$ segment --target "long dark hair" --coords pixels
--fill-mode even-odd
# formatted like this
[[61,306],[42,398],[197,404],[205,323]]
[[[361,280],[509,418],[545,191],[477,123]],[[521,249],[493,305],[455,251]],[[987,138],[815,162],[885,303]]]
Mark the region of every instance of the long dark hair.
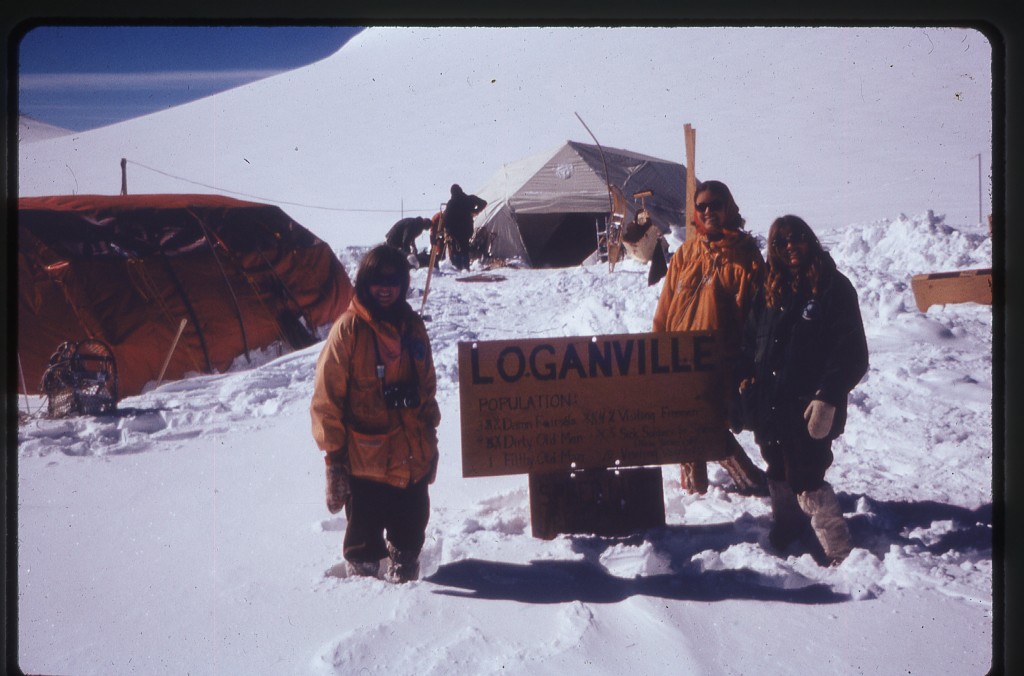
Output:
[[[786,215],[775,219],[771,225],[768,234],[768,270],[765,294],[767,306],[774,307],[779,304],[784,293],[787,288],[794,292],[805,291],[813,297],[818,295],[823,276],[827,271],[824,251],[818,239],[808,224],[798,216]],[[802,237],[808,245],[809,263],[802,275],[791,275],[785,250],[785,246],[780,240],[786,236]]]
[[[359,301],[374,317],[394,322],[404,311],[410,307],[406,298],[410,285],[410,265],[403,252],[388,245],[379,245],[370,250],[361,261],[356,274],[355,293]],[[370,285],[384,272],[392,270],[401,277],[401,288],[398,300],[386,311],[378,305],[369,292]]]

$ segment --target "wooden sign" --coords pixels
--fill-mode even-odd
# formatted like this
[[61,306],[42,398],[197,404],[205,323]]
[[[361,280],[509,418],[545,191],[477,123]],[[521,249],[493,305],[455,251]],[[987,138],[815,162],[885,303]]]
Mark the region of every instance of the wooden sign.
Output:
[[727,431],[722,390],[729,375],[721,362],[717,332],[673,332],[523,340],[464,342],[458,344],[463,464],[464,477],[487,476],[605,467],[624,467],[719,459],[725,456]]

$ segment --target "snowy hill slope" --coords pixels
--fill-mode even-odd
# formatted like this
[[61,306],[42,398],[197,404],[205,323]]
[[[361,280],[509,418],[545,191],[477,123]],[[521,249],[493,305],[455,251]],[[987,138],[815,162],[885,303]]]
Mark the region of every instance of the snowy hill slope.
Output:
[[71,130],[41,122],[25,115],[19,115],[18,138],[19,144],[26,144],[48,139],[57,138],[73,134],[75,133]]
[[401,215],[432,215],[448,197],[452,182],[475,192],[503,165],[573,140],[591,142],[576,113],[604,144],[684,163],[683,124],[692,123],[697,137],[696,176],[723,180],[731,186],[752,230],[764,230],[775,216],[793,210],[817,227],[933,210],[955,225],[976,223],[979,204],[977,153],[990,162],[992,140],[991,47],[980,32],[962,29],[594,28],[370,28],[323,61],[178,107],[93,131],[20,148],[20,194],[118,193],[121,159],[126,158],[129,192],[215,192],[275,203],[335,247],[376,242]]

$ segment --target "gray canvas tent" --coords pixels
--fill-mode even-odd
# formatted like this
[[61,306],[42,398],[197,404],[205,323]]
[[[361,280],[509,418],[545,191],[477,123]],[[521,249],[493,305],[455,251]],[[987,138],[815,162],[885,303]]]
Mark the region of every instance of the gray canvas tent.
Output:
[[[629,204],[627,223],[640,207],[640,200],[633,200],[633,193],[649,190],[654,194],[643,202],[662,233],[675,232],[681,240],[685,229],[684,221],[686,169],[683,165],[626,150],[603,147],[604,161],[598,146],[568,141],[555,150],[505,165],[477,194],[489,204],[476,218],[475,242],[487,245],[491,256],[506,259],[517,258],[530,267],[561,267],[579,264],[596,250],[596,225],[605,223],[610,211],[608,183],[621,189]],[[605,177],[605,162],[609,181]]]

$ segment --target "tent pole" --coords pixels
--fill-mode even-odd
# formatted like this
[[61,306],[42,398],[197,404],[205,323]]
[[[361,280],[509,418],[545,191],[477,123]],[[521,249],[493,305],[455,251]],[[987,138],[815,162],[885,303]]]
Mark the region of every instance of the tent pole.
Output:
[[[251,360],[249,352],[249,347],[242,312],[236,295],[224,268],[216,252],[216,249],[211,239],[209,230],[204,222],[196,216],[196,221],[204,233],[204,237],[208,246],[228,289],[236,314],[240,330],[244,353],[247,363],[251,365]],[[218,240],[228,254],[226,244],[218,236]]]
[[618,245],[618,237],[614,244],[610,241],[613,237],[612,228],[612,223],[615,219],[615,212],[613,196],[613,188],[605,156],[601,145],[594,134],[582,119],[577,112],[573,112],[584,127],[593,140],[599,151],[603,164],[608,195],[609,207],[609,224],[606,228],[606,238],[608,253],[609,271],[614,271],[615,260],[613,260],[612,247]]
[[169,258],[161,248],[157,252],[167,275],[174,287],[183,303],[185,310],[192,320],[196,327],[195,331],[203,353],[206,366],[205,373],[210,373],[214,370],[210,360],[210,353],[198,317],[185,289],[182,285],[180,279],[174,271]]

